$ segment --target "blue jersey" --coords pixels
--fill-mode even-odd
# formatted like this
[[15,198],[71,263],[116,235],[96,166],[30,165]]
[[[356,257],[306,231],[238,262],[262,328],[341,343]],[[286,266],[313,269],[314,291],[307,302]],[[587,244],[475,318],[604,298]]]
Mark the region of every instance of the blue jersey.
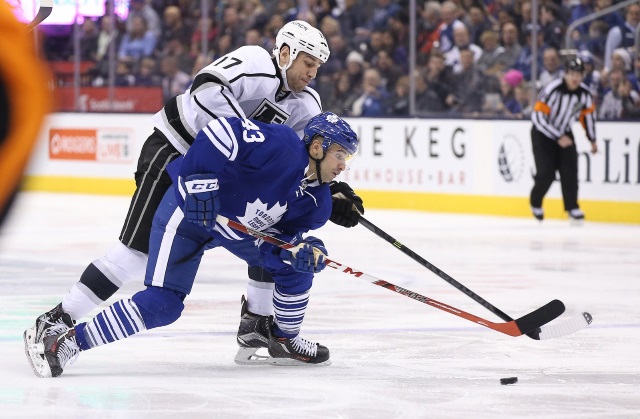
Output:
[[[322,226],[328,221],[331,211],[331,197],[328,184],[320,184],[316,181],[310,182],[305,178],[309,163],[308,151],[294,130],[285,125],[267,124],[252,120],[231,117],[213,120],[198,134],[193,144],[185,155],[172,164],[180,166],[167,169],[173,174],[178,205],[182,207],[185,192],[175,180],[176,175],[183,179],[192,174],[213,174],[218,180],[218,197],[220,204],[219,214],[256,230],[273,232],[283,235],[283,239],[290,240],[297,235]],[[225,225],[217,224],[214,230],[227,239],[236,240],[246,239],[250,237],[234,231]]]

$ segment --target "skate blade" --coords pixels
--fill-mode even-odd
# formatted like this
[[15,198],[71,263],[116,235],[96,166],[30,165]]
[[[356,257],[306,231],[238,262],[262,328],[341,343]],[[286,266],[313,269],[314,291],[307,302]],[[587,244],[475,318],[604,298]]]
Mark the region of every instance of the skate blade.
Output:
[[285,367],[293,366],[316,367],[323,366],[327,366],[331,365],[331,358],[325,361],[320,363],[310,363],[289,358],[270,358],[269,364],[275,366],[287,366]]
[[270,358],[269,354],[265,355],[257,352],[262,349],[266,352],[266,348],[248,348],[240,347],[238,350],[234,359],[234,362],[239,365],[250,365],[254,366],[261,365],[268,365]]
[[37,376],[44,378],[53,377],[48,363],[44,355],[44,343],[32,343],[34,334],[29,332],[33,329],[29,329],[24,332],[25,353],[30,365]]

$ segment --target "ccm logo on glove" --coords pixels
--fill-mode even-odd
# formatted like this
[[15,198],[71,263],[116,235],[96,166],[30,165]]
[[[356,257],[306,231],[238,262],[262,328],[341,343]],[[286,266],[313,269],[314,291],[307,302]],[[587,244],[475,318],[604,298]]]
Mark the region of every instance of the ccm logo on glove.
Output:
[[205,180],[191,180],[184,183],[189,194],[199,193],[204,192],[208,192],[219,189],[218,179],[207,179]]

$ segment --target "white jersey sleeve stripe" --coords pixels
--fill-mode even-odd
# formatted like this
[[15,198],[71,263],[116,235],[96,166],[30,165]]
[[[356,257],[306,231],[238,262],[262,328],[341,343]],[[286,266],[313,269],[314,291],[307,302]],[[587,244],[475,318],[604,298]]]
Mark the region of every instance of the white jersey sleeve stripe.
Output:
[[217,121],[221,124],[221,126],[225,131],[228,136],[233,143],[233,147],[231,151],[232,153],[230,158],[229,159],[230,161],[234,161],[237,156],[238,150],[238,144],[237,139],[233,130],[226,119],[221,119]]

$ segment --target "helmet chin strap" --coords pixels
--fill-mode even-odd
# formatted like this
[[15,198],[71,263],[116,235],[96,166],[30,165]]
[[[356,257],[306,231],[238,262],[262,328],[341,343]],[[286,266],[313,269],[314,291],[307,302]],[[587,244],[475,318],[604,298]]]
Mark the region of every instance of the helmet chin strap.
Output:
[[293,59],[292,61],[290,54],[289,57],[289,61],[286,65],[282,66],[280,63],[280,57],[279,54],[276,61],[278,66],[281,71],[282,81],[283,79],[284,89],[287,91],[292,91],[289,87],[286,74],[286,70],[291,67],[292,63]]
[[314,160],[316,168],[316,174],[319,184],[323,183],[321,176],[321,163],[325,158],[327,154],[326,153],[322,148],[323,154],[322,158],[318,159],[312,156],[310,152],[310,148],[308,148],[308,152],[309,156],[312,160]]

